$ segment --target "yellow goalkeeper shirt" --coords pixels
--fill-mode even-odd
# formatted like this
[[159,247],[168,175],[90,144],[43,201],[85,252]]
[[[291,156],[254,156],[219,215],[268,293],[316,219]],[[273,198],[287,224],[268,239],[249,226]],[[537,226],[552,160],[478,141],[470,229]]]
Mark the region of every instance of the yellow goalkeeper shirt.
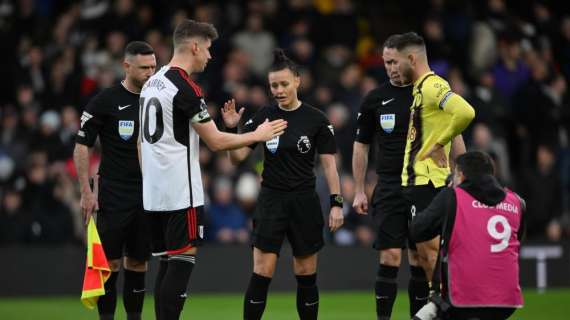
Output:
[[461,133],[469,124],[475,115],[474,109],[460,96],[452,92],[447,81],[432,72],[428,72],[415,81],[413,91],[414,99],[412,105],[402,173],[402,186],[427,185],[431,181],[435,187],[441,187],[445,185],[445,180],[450,172],[449,164],[441,169],[431,158],[419,161],[421,157],[429,151],[431,147],[437,143],[443,145],[448,159],[451,147],[451,142],[453,138]]

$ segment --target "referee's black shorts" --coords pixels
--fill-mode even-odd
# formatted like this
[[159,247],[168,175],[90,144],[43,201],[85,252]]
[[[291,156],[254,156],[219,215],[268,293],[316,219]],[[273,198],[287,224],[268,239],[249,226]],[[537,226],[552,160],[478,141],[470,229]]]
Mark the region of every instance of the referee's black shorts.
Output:
[[121,211],[116,211],[101,209],[97,215],[97,227],[99,234],[107,259],[112,260],[119,259],[124,256],[140,261],[147,261],[150,256],[150,239],[148,236],[148,222],[141,203],[140,206],[134,207],[130,209],[125,209]]
[[147,261],[150,256],[150,248],[149,225],[143,208],[142,197],[142,182],[133,181],[129,182],[112,180],[102,176],[99,180],[99,210],[97,214],[97,229],[107,259],[112,260],[119,259],[124,256],[140,261]]
[[[381,182],[375,187],[371,203],[372,209],[372,213],[377,233],[373,246],[377,250],[383,250],[393,248],[405,248],[409,237],[408,222],[408,214],[409,208],[407,200],[403,197],[401,183],[398,181],[391,183],[385,183]],[[381,177],[379,181],[384,181]]]
[[299,257],[310,255],[319,251],[324,245],[323,232],[324,220],[318,194],[313,190],[298,192],[288,192],[262,188],[258,200],[253,219],[252,242],[253,246],[265,252],[279,253],[283,242],[286,236],[291,245],[294,256]]
[[99,195],[99,203],[100,209],[97,215],[97,228],[106,256],[110,260],[114,260],[119,259],[124,256],[140,261],[147,261],[150,256],[150,247],[149,226],[146,213],[144,213],[142,201],[142,187],[136,184],[120,183],[116,183],[101,179]]
[[[408,203],[408,216],[410,221],[418,214],[427,208],[431,202],[435,197],[444,187],[436,188],[431,181],[426,185],[409,186],[403,188],[403,194]],[[412,243],[409,248],[415,249],[415,247]]]

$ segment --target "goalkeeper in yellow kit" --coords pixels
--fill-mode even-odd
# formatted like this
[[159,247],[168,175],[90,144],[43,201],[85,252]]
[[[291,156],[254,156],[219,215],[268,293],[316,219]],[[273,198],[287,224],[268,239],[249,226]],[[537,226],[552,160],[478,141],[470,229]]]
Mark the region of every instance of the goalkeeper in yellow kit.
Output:
[[[411,218],[426,208],[435,196],[445,185],[445,181],[450,172],[450,163],[449,154],[453,138],[461,134],[475,116],[474,109],[460,96],[452,92],[447,81],[435,74],[429,67],[425,45],[423,38],[415,33],[409,32],[398,36],[392,44],[396,52],[395,58],[399,74],[403,83],[413,83],[413,99],[402,173],[403,196],[409,201]],[[439,248],[439,236],[429,241],[416,243],[421,265],[426,273],[427,280],[431,282]]]

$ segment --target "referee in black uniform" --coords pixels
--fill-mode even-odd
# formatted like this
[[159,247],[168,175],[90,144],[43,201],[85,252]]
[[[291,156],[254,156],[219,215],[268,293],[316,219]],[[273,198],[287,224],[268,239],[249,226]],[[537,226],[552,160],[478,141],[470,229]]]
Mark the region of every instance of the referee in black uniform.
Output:
[[[317,253],[323,246],[323,216],[318,196],[315,190],[315,176],[314,172],[315,156],[319,155],[331,194],[331,209],[329,219],[329,227],[333,232],[343,224],[342,201],[340,194],[339,178],[335,161],[336,147],[333,128],[323,112],[299,100],[297,95],[300,79],[297,67],[279,48],[275,53],[275,59],[268,76],[271,93],[278,104],[263,108],[244,124],[244,132],[254,131],[265,120],[282,119],[287,120],[288,126],[283,135],[268,141],[263,145],[264,155],[264,165],[262,187],[253,219],[253,256],[254,268],[244,300],[244,320],[261,319],[266,303],[268,287],[275,270],[276,263],[283,240],[287,237],[292,247],[294,258],[293,266],[297,281],[297,309],[300,319],[317,319],[319,299],[316,282],[317,262]],[[226,127],[235,130],[243,112],[243,108],[237,114],[233,100],[225,103],[222,113]],[[244,160],[257,145],[229,151],[232,161],[237,162]]]
[[[155,71],[156,61],[152,47],[145,42],[133,41],[126,46],[123,65],[126,75],[122,82],[101,92],[88,103],[81,117],[81,127],[77,134],[74,155],[81,191],[81,208],[86,221],[98,209],[97,226],[105,253],[109,261],[112,274],[105,284],[106,294],[98,299],[98,307],[100,320],[113,319],[116,305],[116,282],[122,261],[124,268],[124,277],[123,300],[128,320],[140,319],[143,305],[145,288],[145,274],[150,253],[150,240],[142,204],[142,179],[137,152],[137,143],[139,128],[139,95],[143,85]],[[98,200],[89,186],[89,150],[94,144],[99,135],[102,151],[102,157],[99,169],[100,183]]]
[[[410,110],[413,100],[412,83],[403,83],[397,69],[392,42],[397,35],[388,38],[383,45],[383,59],[389,80],[370,92],[363,100],[357,122],[357,129],[353,151],[353,173],[356,185],[356,192],[353,206],[359,214],[368,214],[368,201],[365,192],[365,178],[368,162],[369,145],[376,139],[377,152],[376,169],[379,181],[375,188],[371,201],[372,213],[377,229],[377,237],[374,243],[374,248],[379,251],[379,264],[375,286],[377,319],[390,319],[392,309],[397,293],[397,274],[401,264],[402,250],[409,246],[408,254],[411,276],[408,283],[408,293],[410,305],[410,316],[414,315],[427,301],[429,290],[424,271],[419,265],[418,256],[414,245],[408,241],[409,204],[402,194],[401,177],[410,116]],[[453,149],[464,152],[463,139],[459,136],[454,140]]]

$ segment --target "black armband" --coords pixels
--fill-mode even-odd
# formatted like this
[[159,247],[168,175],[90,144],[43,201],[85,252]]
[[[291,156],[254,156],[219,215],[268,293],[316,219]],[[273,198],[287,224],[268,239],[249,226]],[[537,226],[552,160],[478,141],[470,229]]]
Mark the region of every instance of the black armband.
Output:
[[331,208],[335,206],[338,207],[342,208],[343,206],[343,201],[344,203],[343,197],[339,194],[331,194],[330,197],[330,204]]
[[227,126],[225,130],[228,134],[229,133],[237,134],[238,132],[238,128],[237,126],[233,128],[229,128]]

